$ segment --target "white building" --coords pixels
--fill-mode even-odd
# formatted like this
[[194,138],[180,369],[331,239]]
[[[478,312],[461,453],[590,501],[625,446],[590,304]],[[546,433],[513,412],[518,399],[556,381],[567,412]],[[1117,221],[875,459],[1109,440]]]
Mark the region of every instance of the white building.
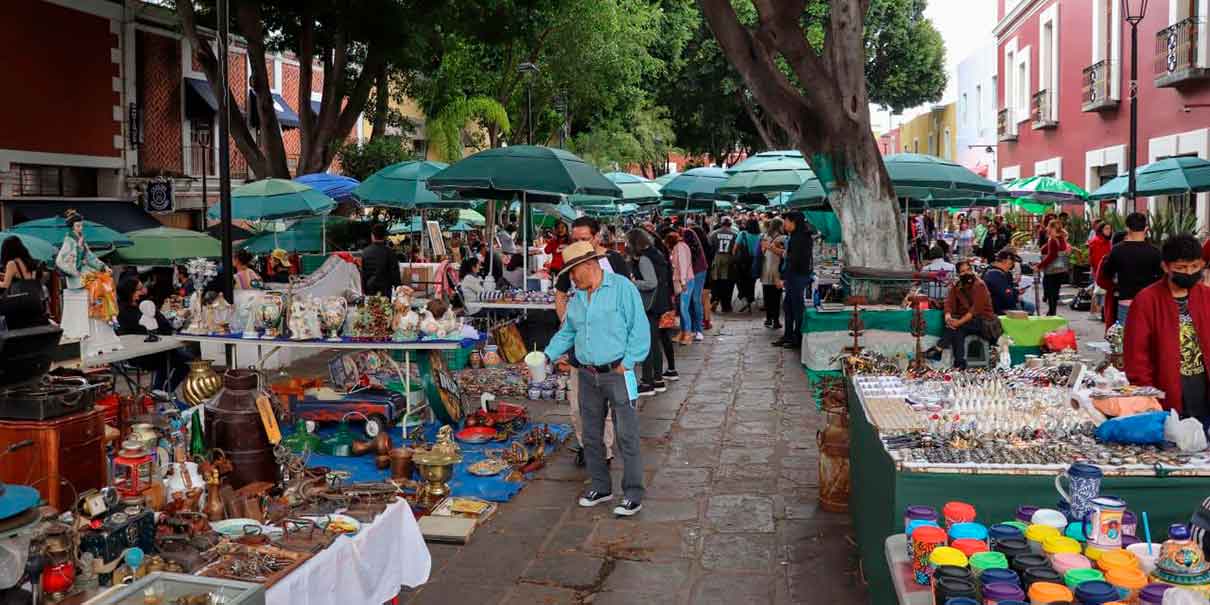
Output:
[[997,64],[996,45],[989,44],[962,60],[957,67],[957,133],[956,142],[958,163],[994,180],[998,174],[995,151],[997,143],[996,131],[998,110],[996,101],[997,79]]

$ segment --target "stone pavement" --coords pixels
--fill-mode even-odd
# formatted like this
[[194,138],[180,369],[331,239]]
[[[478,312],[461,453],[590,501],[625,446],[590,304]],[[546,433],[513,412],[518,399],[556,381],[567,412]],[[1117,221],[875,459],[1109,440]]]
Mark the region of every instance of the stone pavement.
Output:
[[[610,506],[582,509],[574,502],[585,486],[586,474],[565,449],[463,546],[429,544],[434,563],[429,583],[403,596],[408,604],[496,603],[557,605],[574,603],[759,604],[776,603],[854,604],[867,602],[860,584],[848,516],[819,511],[815,433],[822,425],[794,351],[777,350],[768,344],[775,336],[761,326],[756,312],[749,315],[715,316],[715,326],[704,343],[677,348],[677,366],[682,378],[665,393],[643,400],[640,414],[647,493],[641,514],[628,520],[613,517]],[[568,407],[531,401],[535,417],[547,422],[567,422]],[[620,464],[614,464],[615,494],[620,493]]]

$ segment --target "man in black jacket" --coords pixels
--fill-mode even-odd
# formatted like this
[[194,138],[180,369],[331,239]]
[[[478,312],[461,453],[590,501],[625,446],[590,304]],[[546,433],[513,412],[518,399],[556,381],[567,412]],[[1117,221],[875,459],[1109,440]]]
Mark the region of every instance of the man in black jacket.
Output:
[[375,295],[391,297],[395,287],[402,284],[401,275],[398,258],[395,252],[386,242],[386,226],[382,223],[377,223],[372,227],[371,232],[372,243],[361,252],[362,264],[361,273],[363,293],[368,296]]
[[791,212],[783,215],[783,227],[789,235],[787,241],[783,264],[783,276],[785,299],[783,304],[785,331],[782,338],[773,342],[773,346],[780,346],[796,350],[801,348],[801,323],[805,308],[805,297],[810,286],[813,269],[813,239],[811,229],[802,212]]

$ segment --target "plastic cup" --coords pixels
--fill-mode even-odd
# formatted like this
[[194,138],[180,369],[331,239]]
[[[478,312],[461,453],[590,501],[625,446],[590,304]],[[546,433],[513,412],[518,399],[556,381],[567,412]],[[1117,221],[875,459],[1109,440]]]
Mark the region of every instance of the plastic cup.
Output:
[[541,382],[545,380],[547,375],[546,356],[543,352],[537,351],[532,351],[524,356],[524,361],[530,373],[530,382]]

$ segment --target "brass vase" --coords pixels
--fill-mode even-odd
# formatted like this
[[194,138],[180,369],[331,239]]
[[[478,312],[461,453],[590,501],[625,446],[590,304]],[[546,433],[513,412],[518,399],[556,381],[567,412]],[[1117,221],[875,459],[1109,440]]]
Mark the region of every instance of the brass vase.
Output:
[[190,369],[186,378],[182,384],[181,390],[182,398],[192,406],[207,401],[217,394],[222,386],[222,379],[211,366],[211,361],[202,359],[188,362]]

